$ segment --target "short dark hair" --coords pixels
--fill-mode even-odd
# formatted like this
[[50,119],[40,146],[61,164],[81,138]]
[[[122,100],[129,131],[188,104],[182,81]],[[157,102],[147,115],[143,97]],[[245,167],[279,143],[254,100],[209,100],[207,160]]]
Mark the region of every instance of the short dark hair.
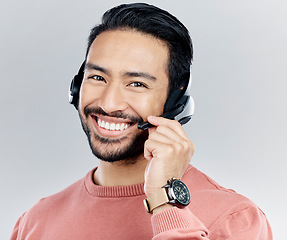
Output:
[[102,23],[92,28],[88,39],[88,43],[86,55],[87,56],[91,45],[97,36],[101,33],[108,30],[125,29],[130,29],[151,35],[165,42],[169,49],[169,62],[168,66],[169,88],[169,95],[174,89],[186,88],[188,84],[190,76],[190,67],[192,63],[193,53],[192,42],[187,28],[175,17],[166,11],[152,5],[144,3],[134,3],[132,4],[123,4],[113,8],[105,12],[102,18]]

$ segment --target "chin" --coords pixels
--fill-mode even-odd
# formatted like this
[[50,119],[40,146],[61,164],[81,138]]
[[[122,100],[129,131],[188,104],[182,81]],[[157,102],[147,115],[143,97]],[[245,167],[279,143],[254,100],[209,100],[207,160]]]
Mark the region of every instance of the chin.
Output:
[[91,135],[89,131],[85,131],[87,136],[92,153],[99,159],[103,161],[112,163],[115,162],[120,162],[127,164],[135,164],[139,156],[143,154],[144,144],[148,137],[148,131],[142,131],[135,135],[131,138],[125,137],[117,139],[109,138],[103,138],[95,134]]

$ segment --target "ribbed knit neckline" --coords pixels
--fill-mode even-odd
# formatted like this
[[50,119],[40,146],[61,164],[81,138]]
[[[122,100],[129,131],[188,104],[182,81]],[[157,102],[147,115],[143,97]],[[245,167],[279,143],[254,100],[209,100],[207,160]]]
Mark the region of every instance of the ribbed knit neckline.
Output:
[[[86,188],[89,194],[95,197],[115,198],[124,197],[132,197],[136,196],[143,195],[145,194],[144,189],[144,183],[132,185],[124,186],[102,186],[96,185],[93,181],[93,175],[97,168],[94,168],[94,169],[88,172],[84,179],[85,185]],[[192,169],[192,165],[189,165],[184,175]]]
[[144,183],[132,185],[124,186],[102,186],[96,185],[93,181],[93,176],[94,170],[95,172],[97,168],[95,168],[89,172],[88,173],[85,177],[85,184],[86,188],[90,195],[97,197],[115,198],[124,197],[131,197],[135,196],[144,195]]

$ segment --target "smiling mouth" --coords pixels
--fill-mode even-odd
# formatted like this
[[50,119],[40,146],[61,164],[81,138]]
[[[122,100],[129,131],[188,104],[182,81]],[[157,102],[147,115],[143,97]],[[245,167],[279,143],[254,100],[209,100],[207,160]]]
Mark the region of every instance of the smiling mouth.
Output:
[[123,122],[118,119],[113,120],[103,119],[98,116],[94,115],[92,115],[92,117],[96,122],[99,127],[106,130],[113,131],[123,131],[127,129],[131,126],[135,124],[136,123],[130,122]]
[[126,129],[130,126],[130,124],[120,123],[122,124],[118,123],[114,123],[106,122],[105,121],[98,118],[97,122],[100,127],[106,129],[106,130],[115,131],[122,131]]

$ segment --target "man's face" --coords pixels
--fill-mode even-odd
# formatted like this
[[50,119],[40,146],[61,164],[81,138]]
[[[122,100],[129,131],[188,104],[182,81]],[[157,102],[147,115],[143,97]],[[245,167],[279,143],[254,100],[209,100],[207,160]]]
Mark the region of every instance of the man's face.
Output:
[[137,128],[137,124],[142,121],[146,121],[148,116],[153,115],[158,116],[162,114],[168,91],[168,78],[167,71],[169,55],[168,47],[161,41],[149,35],[130,30],[113,30],[103,32],[95,39],[90,48],[86,61],[86,68],[80,93],[79,112],[83,128],[87,135],[92,151],[99,159],[111,162],[129,159],[130,162],[143,153],[143,149],[144,143],[147,138],[147,131],[142,131]]

